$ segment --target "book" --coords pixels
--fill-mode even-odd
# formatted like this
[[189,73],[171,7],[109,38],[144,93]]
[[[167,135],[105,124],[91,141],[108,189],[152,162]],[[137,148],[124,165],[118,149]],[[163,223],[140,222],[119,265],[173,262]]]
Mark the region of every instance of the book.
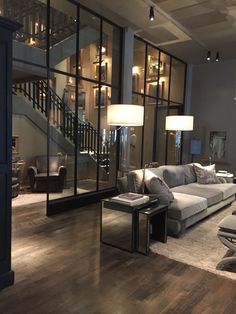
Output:
[[143,195],[129,192],[128,193],[124,193],[117,196],[122,199],[133,200],[139,199],[143,197]]
[[117,196],[111,198],[112,200],[112,201],[126,205],[131,206],[137,206],[143,204],[144,204],[149,201],[149,197],[145,195],[138,194],[129,192],[130,193],[124,193]]
[[225,170],[218,170],[218,173],[226,174],[229,173]]

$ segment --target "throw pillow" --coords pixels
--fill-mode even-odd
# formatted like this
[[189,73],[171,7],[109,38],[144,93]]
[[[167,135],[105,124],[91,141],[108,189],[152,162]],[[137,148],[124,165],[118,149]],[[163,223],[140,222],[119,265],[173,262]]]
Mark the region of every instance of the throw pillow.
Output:
[[175,200],[174,199],[174,196],[165,182],[160,178],[156,176],[151,176],[153,177],[149,177],[145,178],[145,185],[149,193],[154,194],[157,196],[161,204],[169,205],[171,201]]
[[197,183],[202,184],[215,184],[220,183],[216,175],[215,170],[209,170],[205,168],[201,167],[199,167],[194,164],[194,168],[197,178]]
[[211,171],[215,171],[215,164],[210,165],[206,166],[203,166],[199,163],[193,163],[193,165],[197,166],[197,167]]

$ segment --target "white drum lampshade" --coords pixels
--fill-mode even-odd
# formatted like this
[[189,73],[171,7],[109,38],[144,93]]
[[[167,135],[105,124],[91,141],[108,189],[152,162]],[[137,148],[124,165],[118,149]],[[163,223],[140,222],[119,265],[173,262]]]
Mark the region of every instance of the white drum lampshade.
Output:
[[113,104],[108,106],[107,111],[107,123],[108,125],[121,126],[143,126],[144,107],[142,106],[130,104]]
[[166,122],[165,129],[171,131],[192,131],[193,129],[193,124],[194,118],[193,116],[183,115],[174,115],[172,116],[166,116]]

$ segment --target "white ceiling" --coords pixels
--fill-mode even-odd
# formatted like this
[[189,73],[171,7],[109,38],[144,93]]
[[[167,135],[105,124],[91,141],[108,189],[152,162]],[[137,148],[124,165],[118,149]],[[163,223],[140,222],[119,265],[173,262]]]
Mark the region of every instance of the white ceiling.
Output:
[[[137,35],[151,42],[157,46],[189,63],[199,64],[205,62],[207,50],[211,50],[214,57],[217,51],[219,51],[221,60],[236,59],[236,0],[80,0],[81,3],[118,24],[124,27],[128,26],[132,28]],[[156,20],[150,22],[148,18],[149,14],[149,6],[154,6]]]

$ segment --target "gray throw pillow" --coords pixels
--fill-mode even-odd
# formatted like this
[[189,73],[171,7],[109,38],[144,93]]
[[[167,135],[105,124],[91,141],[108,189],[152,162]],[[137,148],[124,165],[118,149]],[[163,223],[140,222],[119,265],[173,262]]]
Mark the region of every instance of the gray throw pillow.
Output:
[[145,184],[147,189],[149,193],[154,194],[158,197],[160,204],[162,204],[169,205],[171,201],[175,200],[174,199],[174,196],[172,192],[170,190],[167,184],[160,178],[156,176],[152,176],[152,177],[145,178]]
[[197,178],[197,183],[202,184],[216,184],[220,183],[219,179],[218,179],[214,170],[208,170],[205,168],[199,167],[194,164],[194,168]]

